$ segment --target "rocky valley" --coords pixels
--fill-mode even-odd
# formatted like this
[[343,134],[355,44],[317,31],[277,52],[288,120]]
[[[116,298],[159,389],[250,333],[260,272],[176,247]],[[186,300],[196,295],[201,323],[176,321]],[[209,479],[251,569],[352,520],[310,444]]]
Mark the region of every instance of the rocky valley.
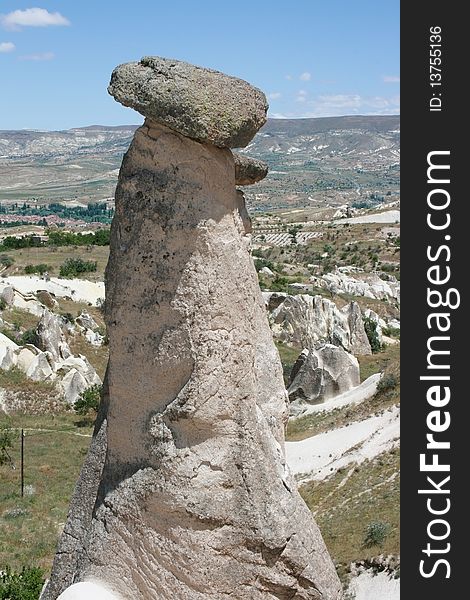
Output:
[[[146,117],[142,127],[87,127],[60,132],[0,131],[0,203],[18,222],[0,226],[0,566],[38,566],[48,581],[41,600],[76,598],[206,598],[285,598],[391,600],[399,598],[400,227],[399,117],[342,117],[298,120],[266,119],[266,101],[261,91],[226,75],[148,56],[140,62],[119,66],[112,76],[110,94]],[[89,209],[83,222],[61,222],[62,212],[53,223],[22,223],[25,214],[55,202],[86,208],[98,201],[105,204],[99,218]],[[179,118],[174,98],[184,107],[185,119]]]

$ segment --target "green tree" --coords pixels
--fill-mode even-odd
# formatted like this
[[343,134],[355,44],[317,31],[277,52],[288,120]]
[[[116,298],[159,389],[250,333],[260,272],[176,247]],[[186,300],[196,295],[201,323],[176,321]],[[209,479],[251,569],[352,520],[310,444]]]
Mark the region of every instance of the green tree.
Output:
[[375,321],[368,317],[364,318],[364,328],[370,344],[372,352],[375,353],[381,352],[383,348],[380,342],[377,330],[377,325]]
[[384,542],[390,531],[390,524],[380,521],[370,522],[366,528],[363,544],[364,548],[370,548],[374,546],[383,546]]
[[89,387],[82,392],[77,400],[74,404],[74,410],[79,416],[89,417],[92,412],[96,418],[96,416],[100,403],[102,386],[98,384]]
[[76,277],[82,273],[91,272],[95,272],[97,269],[97,261],[86,261],[80,258],[69,258],[61,265],[59,275],[62,277]]
[[8,565],[0,570],[0,600],[37,600],[44,583],[43,571],[39,568],[33,567],[23,567],[20,573],[14,572]]
[[14,433],[12,429],[9,421],[5,421],[0,423],[0,466],[11,462],[11,457],[9,451],[13,445]]

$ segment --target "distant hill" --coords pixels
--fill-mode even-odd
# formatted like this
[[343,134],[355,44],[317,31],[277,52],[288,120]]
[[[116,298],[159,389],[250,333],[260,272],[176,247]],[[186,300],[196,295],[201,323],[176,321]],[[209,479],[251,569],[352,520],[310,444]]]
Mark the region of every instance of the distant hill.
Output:
[[[270,119],[243,152],[266,161],[270,167],[270,173],[264,182],[246,189],[250,205],[263,209],[328,204],[344,204],[373,193],[399,192],[399,116],[347,116],[311,119]],[[72,199],[92,201],[112,196],[123,154],[127,149],[137,125],[113,126],[92,125],[63,131],[9,130],[0,133],[0,200],[12,201],[36,198],[41,202]]]

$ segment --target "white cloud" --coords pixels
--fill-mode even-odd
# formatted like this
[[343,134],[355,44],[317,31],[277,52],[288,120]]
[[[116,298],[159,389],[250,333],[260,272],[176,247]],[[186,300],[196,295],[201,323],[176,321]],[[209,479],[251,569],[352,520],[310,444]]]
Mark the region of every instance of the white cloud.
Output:
[[311,73],[307,72],[303,72],[300,76],[299,79],[302,81],[310,81],[312,76],[311,77]]
[[1,42],[0,45],[0,53],[7,53],[11,52],[15,50],[15,46],[13,43],[9,42]]
[[288,118],[285,114],[281,113],[271,113],[270,111],[269,116],[270,118],[277,119],[283,119]]
[[337,94],[335,95],[323,95],[319,96],[317,102],[322,105],[327,105],[333,108],[358,108],[361,104],[361,96],[354,94],[349,95],[345,94]]
[[398,76],[383,75],[382,78],[383,82],[388,83],[400,83],[400,77]]
[[55,56],[53,52],[46,52],[42,53],[38,53],[20,56],[19,58],[20,60],[31,61],[45,61],[52,60]]
[[306,102],[307,98],[307,93],[306,91],[301,89],[297,93],[296,101],[299,102]]
[[271,100],[275,100],[281,98],[282,94],[279,92],[275,92],[268,94],[268,98]]
[[[299,96],[297,100],[304,103],[304,110],[288,116],[303,117],[321,117],[351,115],[357,114],[370,115],[392,115],[400,113],[400,97],[397,95],[389,97],[378,96],[368,97],[362,96],[358,94],[334,94],[330,95],[321,95],[314,98],[310,99],[305,96]],[[304,100],[299,100],[299,98],[304,98]]]
[[27,26],[36,27],[59,26],[65,26],[70,25],[70,21],[58,12],[51,13],[45,9],[41,8],[30,8],[23,10],[16,10],[5,15],[0,15],[0,22],[4,28],[11,30],[17,30]]
[[285,74],[285,79],[288,80],[292,80],[292,75],[288,74],[286,76]]

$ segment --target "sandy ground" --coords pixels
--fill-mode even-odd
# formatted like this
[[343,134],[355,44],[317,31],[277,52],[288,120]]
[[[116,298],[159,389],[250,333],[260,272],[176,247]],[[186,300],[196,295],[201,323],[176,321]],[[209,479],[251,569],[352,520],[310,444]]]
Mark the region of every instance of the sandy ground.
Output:
[[10,284],[24,294],[35,293],[40,290],[46,290],[58,297],[70,297],[73,301],[85,302],[96,305],[98,299],[104,299],[105,293],[104,286],[104,282],[94,282],[78,279],[69,279],[51,278],[48,282],[38,276],[14,276],[6,277],[0,280],[0,290]]
[[384,571],[374,575],[370,569],[361,573],[357,576],[353,578],[348,589],[349,596],[357,600],[399,600],[400,596],[400,579],[391,579],[388,574]]
[[311,405],[301,405],[297,408],[301,411],[291,417],[292,420],[301,417],[314,413],[327,412],[349,405],[356,405],[366,400],[374,395],[377,390],[377,385],[381,377],[380,372],[371,376],[358,386],[339,395],[334,398],[323,403]]
[[342,219],[335,221],[337,223],[348,223],[352,224],[369,223],[391,223],[400,222],[400,210],[390,210],[379,213],[364,215],[360,216]]
[[334,474],[338,469],[353,463],[361,464],[364,460],[373,458],[397,445],[399,440],[399,407],[395,406],[377,416],[370,417],[362,421],[354,422],[347,426],[336,429],[296,442],[286,442],[286,459],[293,474],[298,476],[298,480],[322,480]]

